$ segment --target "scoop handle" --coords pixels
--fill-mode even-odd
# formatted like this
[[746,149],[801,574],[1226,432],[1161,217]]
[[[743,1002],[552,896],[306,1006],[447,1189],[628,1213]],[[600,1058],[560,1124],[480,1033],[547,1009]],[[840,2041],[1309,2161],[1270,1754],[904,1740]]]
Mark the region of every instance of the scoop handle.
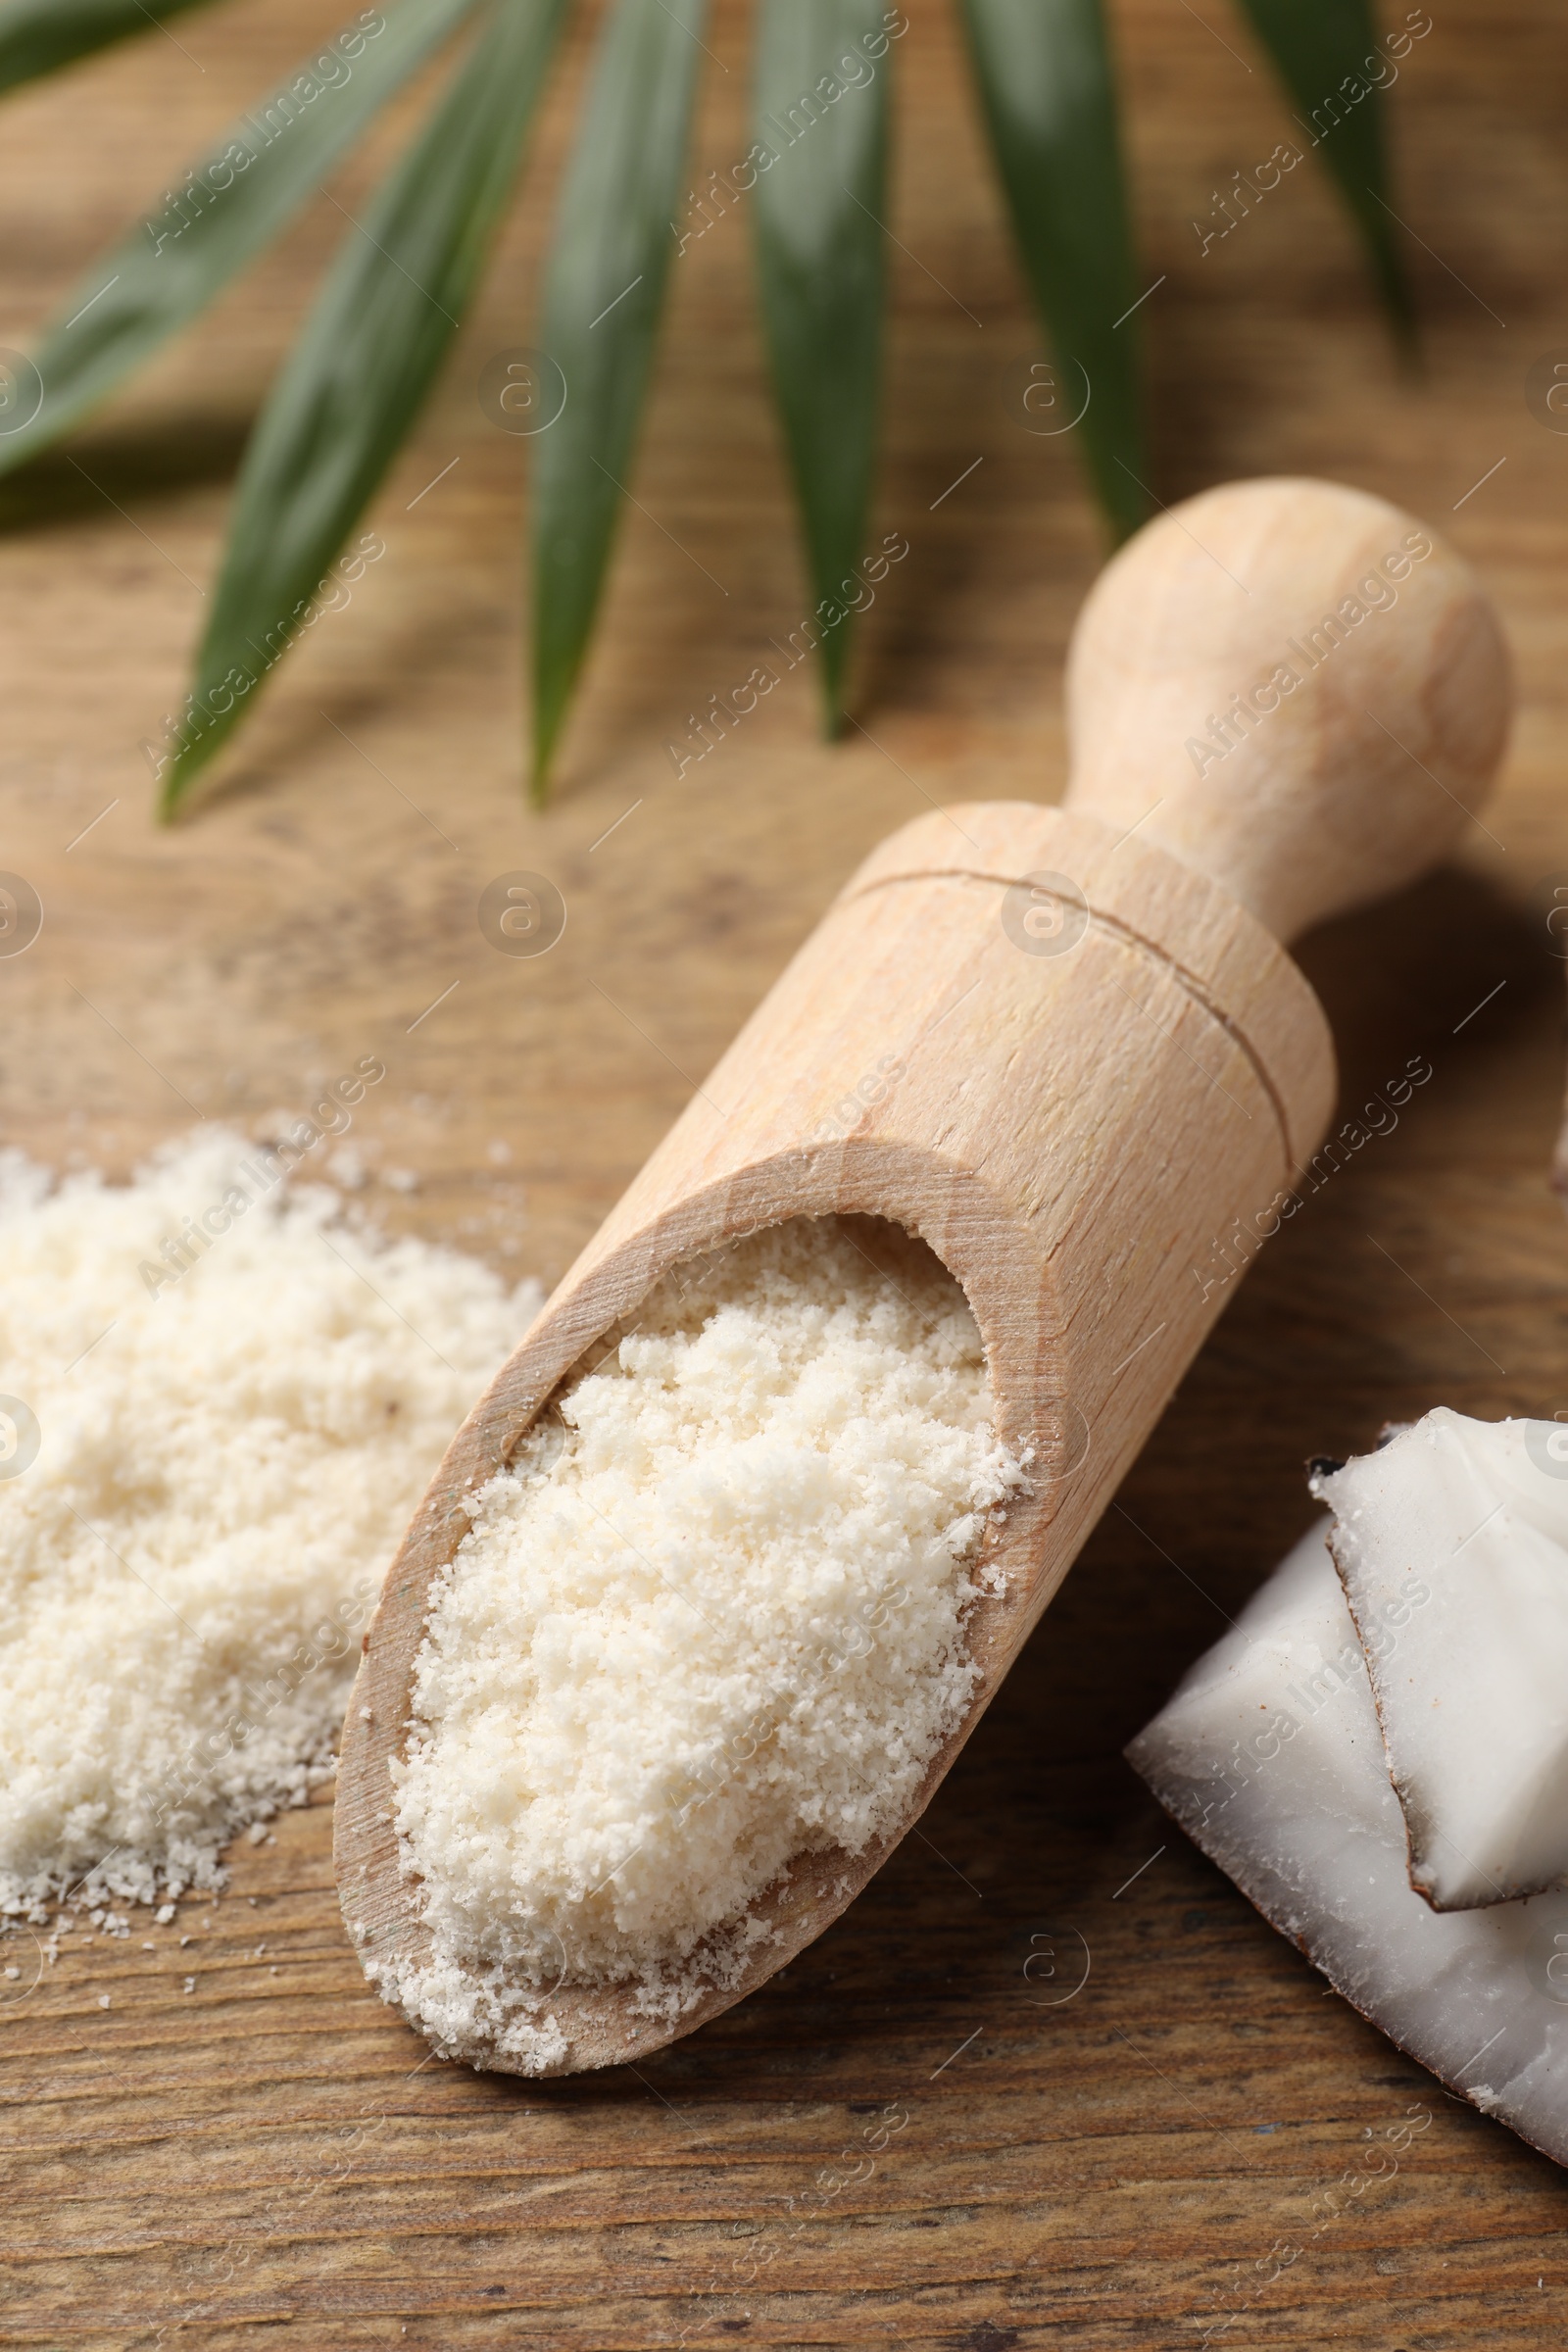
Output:
[[1506,739],[1511,698],[1509,660],[1494,612],[1466,564],[1435,532],[1386,501],[1338,484],[1293,477],[1229,483],[1165,513],[1136,535],[1102,573],[1083,608],[1071,644],[1066,684],[1071,766],[1066,806],[1161,847],[1224,886],[1281,940],[1408,883],[1441,858],[1488,792]]

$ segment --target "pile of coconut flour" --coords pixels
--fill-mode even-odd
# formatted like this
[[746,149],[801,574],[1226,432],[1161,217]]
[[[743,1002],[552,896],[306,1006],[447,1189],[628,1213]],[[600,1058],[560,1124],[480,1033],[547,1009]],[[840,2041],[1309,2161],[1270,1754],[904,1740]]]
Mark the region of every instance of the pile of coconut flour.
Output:
[[158,1157],[128,1188],[74,1174],[59,1184],[13,1152],[0,1154],[0,1383],[8,1457],[0,1466],[0,1912],[42,1920],[46,1897],[143,1899],[220,1883],[218,1850],[235,1830],[298,1801],[327,1772],[363,1626],[393,1548],[455,1429],[522,1332],[538,1295],[512,1297],[480,1263],[408,1239],[388,1245],[336,1223],[336,1197],[320,1186],[290,1198],[236,1134],[210,1130]]
[[545,1998],[559,1984],[629,1984],[640,2009],[672,2018],[695,2002],[704,1982],[731,1982],[764,1928],[751,1908],[797,1854],[837,1846],[855,1854],[895,1826],[973,1690],[963,1634],[986,1519],[1023,1476],[997,1442],[981,1343],[960,1290],[930,1253],[907,1246],[879,1264],[838,1221],[800,1219],[664,1278],[616,1350],[573,1380],[513,1464],[475,1497],[472,1529],[435,1592],[417,1670],[406,1760],[394,1770],[401,1857],[418,1881],[431,1956],[417,1969],[372,1963],[381,1988],[446,2050],[478,2056],[487,2037],[523,2071],[557,2063],[566,2046]]

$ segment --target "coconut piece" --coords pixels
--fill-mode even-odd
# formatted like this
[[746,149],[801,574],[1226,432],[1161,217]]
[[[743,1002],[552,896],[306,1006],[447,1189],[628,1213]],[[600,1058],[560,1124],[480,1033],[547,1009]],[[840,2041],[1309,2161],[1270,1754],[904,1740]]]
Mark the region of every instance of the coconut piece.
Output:
[[1407,1825],[1410,1882],[1439,1910],[1467,1909],[1568,1884],[1568,1427],[1529,1419],[1485,1423],[1440,1407],[1370,1453],[1313,1481],[1313,1492],[1334,1509],[1336,1523],[1328,1541],[1366,1654],[1391,1775]]
[[[1299,1543],[1246,1609],[1234,1630],[1195,1665],[1169,1703],[1127,1749],[1128,1757],[1178,1823],[1279,1931],[1291,1937],[1346,1999],[1451,2088],[1560,2162],[1568,2163],[1568,1894],[1546,1894],[1463,1913],[1437,1913],[1409,1885],[1403,1817],[1391,1784],[1362,1651],[1326,1541],[1327,1519]],[[1419,1612],[1385,1633],[1386,1663],[1402,1659]]]

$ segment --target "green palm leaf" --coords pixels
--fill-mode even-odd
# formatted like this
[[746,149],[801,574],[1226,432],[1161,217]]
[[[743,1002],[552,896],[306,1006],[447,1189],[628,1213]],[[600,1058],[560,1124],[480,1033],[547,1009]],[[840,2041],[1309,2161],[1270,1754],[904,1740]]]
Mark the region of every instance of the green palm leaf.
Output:
[[223,566],[177,752],[166,779],[162,809],[172,813],[237,720],[247,698],[289,643],[324,573],[386,470],[427,391],[474,288],[520,158],[522,144],[567,0],[498,0],[491,21],[342,249],[273,390],[246,454]]
[[962,0],[972,58],[994,151],[1022,261],[1054,347],[1057,375],[1053,412],[1066,422],[1082,405],[1081,439],[1089,473],[1106,516],[1120,535],[1137,527],[1147,513],[1135,306],[1144,290],[1136,278],[1125,198],[1111,58],[1100,0]]
[[814,589],[827,731],[836,735],[841,724],[857,564],[861,559],[873,470],[885,285],[883,265],[889,68],[881,0],[761,0],[754,103],[755,227],[760,299]]
[[0,92],[56,71],[84,56],[130,37],[161,28],[164,20],[207,4],[210,0],[157,0],[157,10],[139,0],[11,0],[0,8]]
[[[1364,240],[1379,288],[1396,333],[1407,343],[1413,339],[1416,324],[1412,298],[1393,235],[1394,217],[1386,205],[1388,175],[1379,79],[1392,78],[1379,46],[1370,0],[1238,0],[1272,62],[1297,112],[1295,119],[1335,177]],[[1376,66],[1384,70],[1375,79],[1362,70]]]
[[539,439],[532,488],[534,735],[533,789],[536,801],[545,798],[551,756],[581,665],[603,584],[624,479],[647,384],[673,240],[671,219],[686,150],[707,0],[616,0],[600,35],[593,74],[565,174],[545,283],[540,341],[564,377],[567,401],[558,422]]
[[302,63],[273,92],[228,128],[177,189],[162,197],[149,218],[98,262],[63,306],[35,360],[42,387],[41,404],[31,421],[0,438],[0,474],[12,470],[67,431],[164,341],[193,318],[281,228],[398,87],[473,6],[475,0],[408,0],[382,19],[378,34],[354,25]]
[[[510,184],[568,0],[398,0],[385,18],[372,7],[255,110],[76,287],[26,373],[1,378],[0,475],[65,432],[219,292],[281,226],[400,83],[471,12],[482,10],[485,28],[335,262],[270,395],[244,461],[220,579],[172,754],[159,758],[165,814],[178,806],[329,583],[323,577],[408,431],[470,297]],[[647,387],[668,267],[687,239],[674,221],[708,0],[609,0],[547,265],[540,334],[563,405],[538,448],[532,500],[534,795],[542,800],[555,745],[588,648]],[[889,42],[907,26],[866,0],[759,0],[755,148],[748,159],[761,312],[811,577],[829,730],[842,716],[857,569],[870,503],[882,333]],[[1147,509],[1137,339],[1144,295],[1132,249],[1103,0],[959,0],[981,104],[1025,272],[1055,354],[1048,383],[1019,388],[1039,430],[1078,429],[1089,478],[1114,531],[1132,530]],[[1378,44],[1371,0],[1238,0],[1357,221],[1396,332],[1413,339],[1412,303],[1394,238],[1380,100],[1401,34]],[[190,11],[210,0],[0,0],[0,92]]]

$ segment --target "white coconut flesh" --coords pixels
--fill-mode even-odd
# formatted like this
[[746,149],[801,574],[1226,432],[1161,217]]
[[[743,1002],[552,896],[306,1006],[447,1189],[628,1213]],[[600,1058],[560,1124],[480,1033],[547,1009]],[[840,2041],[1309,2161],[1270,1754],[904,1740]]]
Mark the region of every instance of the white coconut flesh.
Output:
[[1364,1647],[1392,1778],[1406,1822],[1411,1882],[1438,1910],[1467,1909],[1568,1884],[1568,1427],[1542,1421],[1482,1422],[1440,1407],[1370,1453],[1312,1483],[1336,1516],[1329,1543]]
[[[1410,1886],[1403,1816],[1393,1787],[1362,1650],[1326,1540],[1326,1518],[1291,1553],[1249,1605],[1233,1631],[1196,1664],[1172,1699],[1126,1751],[1165,1808],[1277,1929],[1294,1939],[1347,2000],[1452,2088],[1561,2162],[1568,2162],[1568,1893],[1552,1893],[1440,1914]],[[1402,1662],[1425,1605],[1383,1632],[1384,1667]]]

